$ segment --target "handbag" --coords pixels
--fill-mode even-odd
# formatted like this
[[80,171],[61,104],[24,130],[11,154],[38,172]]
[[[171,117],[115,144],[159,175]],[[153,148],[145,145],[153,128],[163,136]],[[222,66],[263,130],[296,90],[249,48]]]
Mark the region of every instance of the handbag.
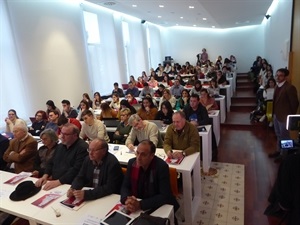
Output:
[[158,217],[149,215],[146,213],[142,213],[130,224],[133,225],[170,225],[170,220],[167,218]]

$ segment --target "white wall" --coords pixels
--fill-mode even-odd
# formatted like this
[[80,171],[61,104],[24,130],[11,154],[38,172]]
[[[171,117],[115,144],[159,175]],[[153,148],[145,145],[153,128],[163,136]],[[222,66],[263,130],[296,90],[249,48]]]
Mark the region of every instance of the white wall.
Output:
[[257,55],[264,55],[264,45],[263,26],[248,26],[250,27],[228,29],[224,30],[216,29],[184,28],[180,27],[169,28],[164,30],[164,36],[165,50],[164,54],[172,56],[175,62],[183,64],[187,61],[193,64],[195,64],[197,60],[196,55],[201,52],[202,48],[206,48],[211,61],[215,62],[218,55],[221,55],[224,59],[232,54],[236,56],[238,64],[238,72],[248,72]]
[[86,58],[85,45],[82,29],[82,18],[80,6],[70,1],[8,1],[8,9],[14,34],[15,42],[17,46],[19,61],[22,71],[24,86],[26,90],[26,105],[31,109],[29,115],[33,114],[39,109],[46,109],[45,103],[48,99],[52,99],[58,107],[61,107],[61,99],[69,99],[72,105],[77,106],[82,97],[82,93],[86,92],[90,93],[90,85],[88,77],[88,70]]
[[274,8],[274,11],[270,12],[271,17],[267,20],[264,21],[264,25],[265,35],[265,57],[273,66],[273,70],[277,71],[276,70],[283,67],[288,67],[288,56],[290,49],[290,44],[292,13],[292,0],[279,0],[277,7]]

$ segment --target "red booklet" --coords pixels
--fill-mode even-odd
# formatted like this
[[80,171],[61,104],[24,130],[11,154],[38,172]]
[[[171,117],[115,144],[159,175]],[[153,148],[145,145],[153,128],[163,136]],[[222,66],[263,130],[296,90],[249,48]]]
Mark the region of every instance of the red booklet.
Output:
[[80,208],[84,205],[85,205],[85,201],[83,200],[80,201],[78,200],[73,196],[69,198],[68,198],[63,201],[59,202],[64,206],[65,206],[70,209],[74,210],[78,210]]
[[54,194],[47,194],[43,196],[35,201],[30,204],[32,204],[38,207],[43,208],[45,207],[55,200],[61,196],[62,195]]
[[177,159],[171,158],[167,158],[165,161],[169,164],[180,164],[183,160],[185,156],[182,157]]
[[14,185],[18,183],[28,177],[32,175],[32,173],[28,172],[23,172],[19,173],[19,174],[4,182],[4,184],[7,184]]

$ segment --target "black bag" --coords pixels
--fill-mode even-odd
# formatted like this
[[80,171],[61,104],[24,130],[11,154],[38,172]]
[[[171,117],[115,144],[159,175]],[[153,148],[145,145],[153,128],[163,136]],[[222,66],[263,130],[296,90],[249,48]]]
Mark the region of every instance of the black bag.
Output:
[[142,213],[130,224],[133,225],[170,225],[170,220],[167,218],[163,218],[149,215],[146,213]]

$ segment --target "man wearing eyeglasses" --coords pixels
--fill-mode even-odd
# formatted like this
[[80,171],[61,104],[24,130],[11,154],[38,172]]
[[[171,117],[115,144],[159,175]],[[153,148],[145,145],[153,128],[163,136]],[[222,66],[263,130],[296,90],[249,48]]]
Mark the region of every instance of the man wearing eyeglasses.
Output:
[[121,189],[121,202],[129,212],[135,212],[139,210],[145,210],[153,208],[157,208],[165,204],[170,204],[174,206],[174,211],[176,211],[179,206],[171,191],[169,173],[169,168],[165,161],[156,156],[155,157],[156,148],[153,142],[149,140],[144,140],[139,143],[136,152],[136,158],[130,159],[128,163],[127,170]]
[[[123,175],[122,170],[120,164],[117,159],[114,155],[108,152],[108,145],[106,141],[100,138],[96,138],[89,144],[89,148],[87,150],[89,154],[85,159],[79,173],[76,177],[72,183],[71,188],[68,190],[67,195],[68,197],[75,196],[77,200],[92,200],[100,198],[114,193],[119,195],[121,186],[123,179]],[[80,190],[84,187],[93,187],[93,189],[87,190]]]
[[[47,163],[44,175],[35,183],[37,187],[44,185],[43,190],[49,190],[58,186],[62,184],[71,184],[73,180],[78,173],[84,160],[87,155],[87,151],[88,145],[85,141],[79,138],[79,129],[74,124],[66,123],[62,128],[60,136],[61,142],[58,146],[52,158]],[[50,182],[47,180],[51,178]]]

